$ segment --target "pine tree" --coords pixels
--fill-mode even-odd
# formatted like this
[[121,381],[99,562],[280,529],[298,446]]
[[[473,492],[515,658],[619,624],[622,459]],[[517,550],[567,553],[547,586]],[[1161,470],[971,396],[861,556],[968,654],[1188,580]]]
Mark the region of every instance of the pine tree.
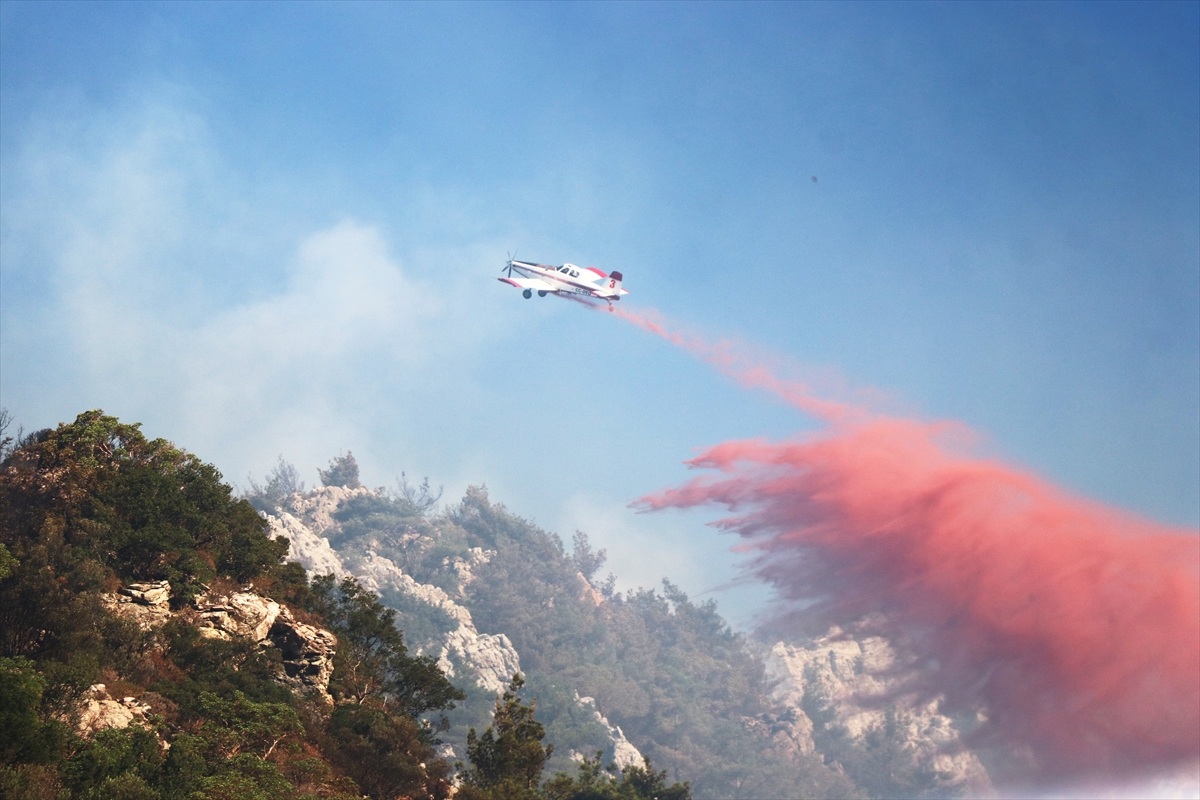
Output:
[[467,749],[471,767],[466,771],[461,796],[464,800],[532,800],[536,797],[542,771],[553,750],[553,745],[541,745],[545,735],[544,726],[535,720],[536,698],[525,706],[517,696],[525,682],[520,674],[516,674],[496,705],[493,726],[489,726],[481,737],[472,728],[469,732]]

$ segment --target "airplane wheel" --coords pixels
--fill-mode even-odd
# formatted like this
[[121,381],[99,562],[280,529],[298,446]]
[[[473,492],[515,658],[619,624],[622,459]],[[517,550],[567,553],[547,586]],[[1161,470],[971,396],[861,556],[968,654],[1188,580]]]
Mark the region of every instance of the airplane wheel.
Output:
[[531,298],[532,296],[532,291],[529,289],[525,289],[523,292],[523,297],[527,299]]
[[543,290],[539,290],[538,292],[538,296],[540,297],[544,297],[547,295],[547,291]]

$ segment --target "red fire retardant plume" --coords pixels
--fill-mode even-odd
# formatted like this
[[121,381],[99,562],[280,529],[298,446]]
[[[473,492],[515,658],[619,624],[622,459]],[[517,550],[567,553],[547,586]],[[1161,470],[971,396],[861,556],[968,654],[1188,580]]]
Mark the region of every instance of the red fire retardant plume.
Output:
[[758,556],[753,568],[800,608],[794,620],[812,627],[869,625],[888,637],[920,677],[907,688],[926,697],[941,695],[948,710],[981,710],[987,719],[967,742],[1024,752],[1032,777],[1047,779],[1118,777],[1195,761],[1200,755],[1200,540],[1196,531],[1166,527],[1065,493],[1028,472],[962,453],[969,431],[959,425],[881,416],[854,407],[811,398],[806,389],[729,355],[729,349],[672,333],[659,321],[624,311],[621,316],[688,349],[746,384],[767,389],[828,424],[823,434],[792,442],[736,441],[720,444],[687,463],[718,472],[638,501],[647,510],[721,504],[732,513],[714,525],[738,533]]

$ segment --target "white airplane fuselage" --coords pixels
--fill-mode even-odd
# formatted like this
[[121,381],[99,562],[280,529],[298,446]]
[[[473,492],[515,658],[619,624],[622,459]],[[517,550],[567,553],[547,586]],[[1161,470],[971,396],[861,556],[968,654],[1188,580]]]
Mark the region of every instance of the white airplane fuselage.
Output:
[[527,299],[536,290],[540,297],[550,294],[602,299],[611,303],[629,292],[621,287],[622,275],[618,272],[607,274],[593,267],[582,268],[572,264],[554,266],[512,260],[506,266],[507,277],[499,277],[500,281],[521,289]]

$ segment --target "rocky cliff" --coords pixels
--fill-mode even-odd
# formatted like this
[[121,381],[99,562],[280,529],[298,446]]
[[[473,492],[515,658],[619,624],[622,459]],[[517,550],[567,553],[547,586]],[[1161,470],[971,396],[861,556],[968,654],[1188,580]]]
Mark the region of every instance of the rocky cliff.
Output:
[[[435,585],[420,583],[370,546],[360,554],[348,553],[346,560],[332,548],[325,533],[338,525],[333,515],[347,499],[372,493],[365,488],[351,489],[335,486],[316,489],[309,493],[292,495],[277,515],[267,515],[273,534],[286,537],[291,542],[288,558],[299,562],[313,575],[332,574],[340,578],[352,575],[365,587],[383,596],[396,593],[441,612],[456,624],[446,633],[436,651],[440,666],[449,676],[468,679],[493,694],[501,693],[514,674],[520,672],[519,656],[506,635],[480,635],[473,622],[469,610],[453,600],[445,590]],[[470,579],[472,563],[486,562],[487,555],[477,548],[475,562],[459,558],[451,567],[459,589]],[[418,652],[430,650],[428,643],[417,643]]]
[[[379,494],[363,487],[324,486],[306,493],[289,495],[267,517],[273,535],[285,537],[290,543],[288,559],[301,563],[312,575],[331,574],[339,578],[350,576],[401,611],[400,623],[416,652],[436,656],[440,668],[460,685],[474,686],[491,697],[501,694],[513,675],[522,671],[520,657],[508,635],[480,633],[463,601],[478,568],[488,563],[495,552],[479,547],[464,547],[461,552],[444,556],[436,572],[440,585],[420,582],[380,550],[386,547],[395,555],[397,545],[419,548],[422,536],[413,530],[393,531],[390,542],[382,543],[388,532],[366,537],[336,551],[329,538],[344,533],[339,514],[350,500],[376,498]],[[642,753],[599,710],[591,697],[577,699],[581,709],[606,734],[598,744],[621,767],[642,763]],[[442,621],[441,630],[425,638],[419,636],[422,615]],[[592,604],[604,602],[599,593],[580,577]]]
[[[100,596],[103,605],[118,616],[136,622],[141,629],[149,632],[159,629],[172,619],[178,619],[195,627],[202,638],[224,640],[239,638],[254,642],[265,648],[278,648],[282,658],[282,672],[277,678],[300,695],[313,694],[329,704],[333,702],[327,691],[338,639],[330,631],[298,621],[290,609],[249,589],[222,593],[208,591],[196,596],[192,603],[174,612],[169,603],[171,588],[168,581],[134,584]],[[131,721],[105,698],[103,685],[92,686],[94,697],[90,699],[86,718],[99,720],[92,727],[123,727]],[[135,707],[124,702],[123,707],[133,713]],[[124,720],[123,724],[109,724],[109,720]]]
[[[460,725],[486,726],[491,699],[523,665],[539,703],[539,715],[559,749],[555,769],[600,750],[620,767],[640,763],[648,747],[654,760],[691,770],[701,794],[720,796],[740,792],[946,796],[985,791],[989,786],[986,770],[960,743],[960,724],[941,713],[937,702],[918,704],[895,696],[895,656],[885,641],[875,638],[856,640],[835,631],[815,641],[774,643],[756,663],[711,608],[697,608],[668,583],[666,598],[645,592],[624,597],[599,591],[577,566],[590,557],[565,558],[557,539],[471,494],[457,512],[431,519],[392,496],[362,488],[329,486],[283,498],[266,517],[273,533],[290,541],[289,556],[314,574],[352,576],[396,611],[410,647],[437,657],[439,666],[474,696],[459,713]],[[694,636],[712,637],[709,652],[669,655],[670,649]],[[619,652],[607,652],[598,642],[607,637]],[[727,699],[736,685],[740,707]]]
[[894,696],[899,677],[894,671],[897,659],[889,643],[880,637],[852,638],[835,629],[822,637],[803,643],[776,642],[765,659],[766,673],[773,686],[770,697],[789,724],[778,727],[804,752],[821,751],[840,754],[863,754],[886,750],[893,771],[909,773],[923,794],[982,793],[991,789],[986,770],[975,755],[961,747],[959,723],[940,713],[938,700],[919,704],[910,697]]

